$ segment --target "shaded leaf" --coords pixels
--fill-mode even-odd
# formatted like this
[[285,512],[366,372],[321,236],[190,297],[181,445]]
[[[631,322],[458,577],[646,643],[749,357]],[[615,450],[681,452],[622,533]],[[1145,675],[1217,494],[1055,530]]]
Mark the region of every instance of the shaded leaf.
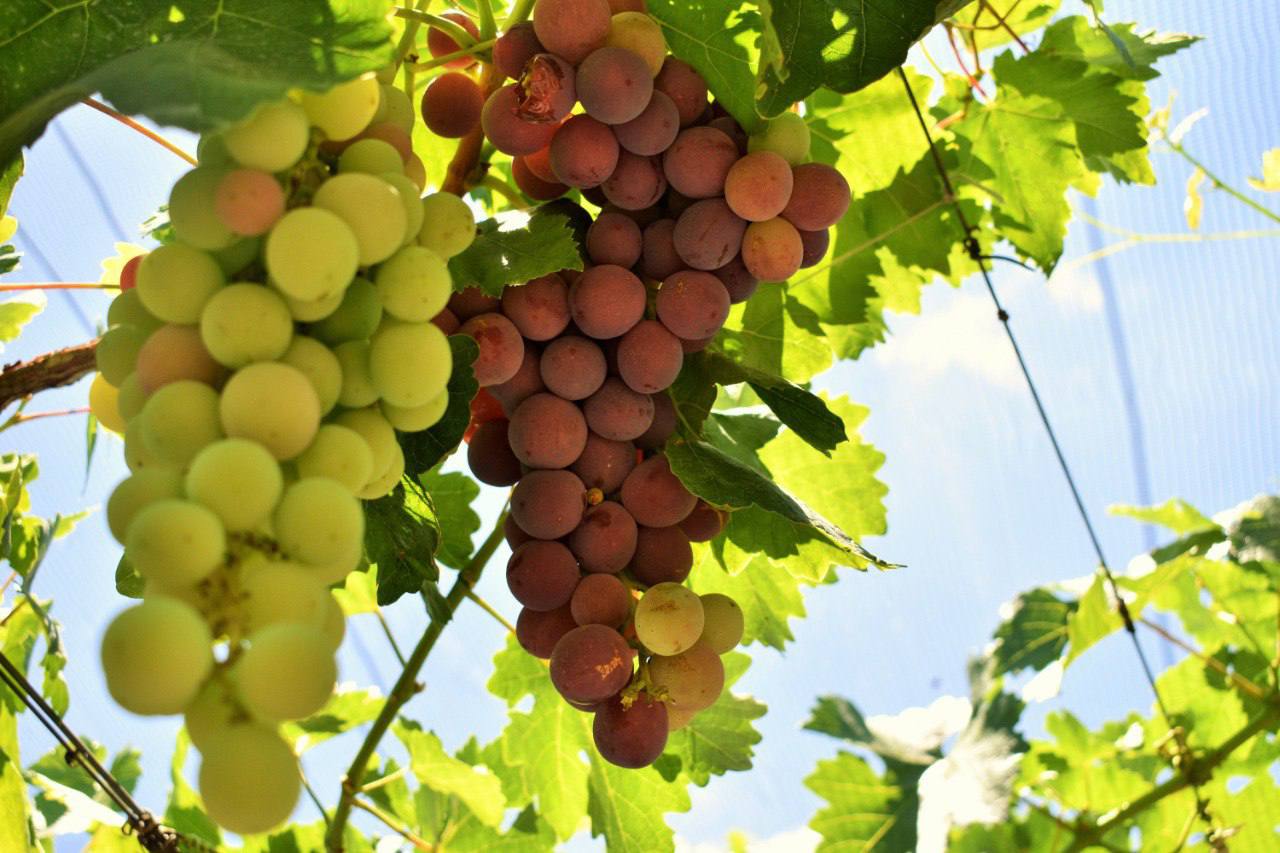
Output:
[[718,0],[690,3],[683,0],[650,0],[645,4],[649,14],[661,24],[671,54],[693,66],[704,78],[712,95],[750,134],[760,122],[752,94],[755,88],[754,60],[756,39],[760,26],[759,14],[740,3]]
[[299,754],[331,738],[371,722],[375,719],[385,703],[385,698],[372,689],[352,689],[347,686],[340,686],[321,710],[306,719],[284,724],[283,733],[294,745]]
[[440,539],[440,529],[429,508],[401,485],[390,494],[377,500],[364,502],[366,519],[365,552],[368,560],[378,566],[377,581],[377,603],[382,606],[389,605],[406,594],[415,594],[439,578],[439,571],[434,558]]
[[840,418],[830,410],[822,398],[780,376],[735,362],[731,357],[720,353],[710,353],[707,360],[708,370],[718,383],[726,386],[746,382],[785,425],[812,447],[828,455],[841,443],[848,440],[844,424]]
[[1040,671],[1061,657],[1068,641],[1070,619],[1080,606],[1076,601],[1064,601],[1045,588],[1037,588],[1019,595],[1011,605],[1012,612],[999,626],[993,635],[996,642],[993,657],[995,668],[992,675],[1016,674],[1027,668]]
[[745,672],[752,661],[744,654],[733,652],[723,657],[726,670],[726,690],[712,707],[700,712],[682,729],[669,735],[665,756],[679,761],[680,771],[696,785],[708,785],[712,775],[722,775],[730,771],[743,771],[751,769],[755,746],[762,737],[752,724],[768,710],[763,704],[751,698],[732,694],[729,689]]
[[458,570],[466,563],[472,552],[472,536],[480,527],[480,518],[470,506],[480,492],[480,486],[467,475],[459,472],[441,473],[438,468],[425,474],[419,479],[426,491],[440,530],[440,542],[436,555],[439,562]]
[[568,217],[556,214],[529,217],[525,214],[516,212],[480,223],[477,238],[467,249],[448,261],[455,291],[475,286],[490,296],[501,296],[503,287],[518,284],[564,269],[581,270],[584,264]]
[[471,368],[479,354],[479,347],[471,337],[463,335],[451,335],[449,339],[453,362],[453,370],[447,386],[449,397],[448,407],[441,420],[427,430],[415,433],[398,433],[399,442],[405,457],[405,472],[407,477],[414,478],[432,469],[458,447],[470,421],[470,404],[479,388]]
[[809,826],[823,836],[818,851],[859,850],[878,849],[888,851],[915,850],[918,801],[916,785],[923,768],[901,764],[887,768],[883,776],[879,775],[862,759],[843,750],[833,759],[820,761],[815,771],[804,780],[806,786],[826,802],[809,822]]

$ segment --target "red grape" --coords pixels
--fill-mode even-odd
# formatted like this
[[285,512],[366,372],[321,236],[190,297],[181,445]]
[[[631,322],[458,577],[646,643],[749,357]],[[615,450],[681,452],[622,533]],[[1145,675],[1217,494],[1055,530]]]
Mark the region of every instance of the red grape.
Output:
[[757,278],[768,281],[784,281],[798,271],[803,260],[804,250],[802,239],[793,225],[783,218],[776,218],[765,221],[751,223],[744,234],[741,257],[749,272]]
[[467,449],[468,464],[472,473],[480,482],[494,486],[511,486],[521,478],[522,470],[520,462],[510,448],[508,441],[508,421],[501,419],[480,424],[473,433]]
[[607,0],[612,14],[617,14],[624,11],[647,12],[645,0]]
[[597,186],[610,177],[618,163],[620,149],[612,130],[606,125],[587,115],[574,115],[559,128],[550,144],[550,162],[555,175],[561,182],[573,187],[584,188]]
[[701,75],[689,64],[670,55],[665,61],[661,71],[654,81],[655,89],[668,95],[676,105],[679,111],[681,127],[686,127],[696,122],[705,113],[707,97],[707,85]]
[[793,167],[793,188],[790,200],[781,215],[799,230],[815,231],[831,227],[841,219],[849,208],[851,197],[849,184],[842,174],[832,167],[821,163],[810,163]]
[[751,222],[765,221],[780,215],[790,199],[793,186],[793,171],[787,161],[779,155],[770,151],[757,151],[739,159],[729,170],[724,187],[725,201],[735,214]]
[[604,211],[598,216],[588,230],[586,240],[586,250],[593,264],[609,264],[630,268],[640,259],[642,247],[642,233],[639,225],[631,217],[619,212]]
[[136,285],[137,270],[146,254],[134,256],[127,261],[121,269],[120,278],[120,288],[122,292],[133,289]]
[[534,123],[523,118],[519,115],[521,90],[518,84],[511,84],[495,90],[486,101],[482,111],[481,121],[485,135],[498,151],[512,155],[523,155],[533,153],[546,146],[555,135],[558,125],[551,123]]
[[580,625],[601,624],[615,629],[623,625],[630,616],[632,600],[631,594],[623,582],[611,574],[588,574],[581,579],[571,598],[570,607],[575,622]]
[[660,219],[644,228],[640,269],[647,278],[660,281],[687,267],[683,260],[676,251],[673,238],[676,220],[668,219]]
[[645,59],[629,50],[619,47],[603,47],[594,51],[582,61],[577,70],[578,96],[587,114],[607,124],[616,125],[630,121],[640,115],[648,105],[653,91],[653,78]]
[[606,0],[539,0],[534,4],[533,23],[536,35],[547,50],[575,64],[580,62],[596,49],[603,45],[610,29],[612,13]]
[[650,398],[654,404],[654,418],[651,427],[635,440],[636,446],[648,450],[658,450],[676,432],[678,425],[678,417],[674,404],[669,396],[665,394],[653,394]]
[[478,315],[498,311],[500,306],[500,300],[485,293],[477,287],[469,287],[452,294],[447,306],[460,321],[464,322]]
[[581,411],[576,405],[553,394],[537,393],[522,402],[512,416],[508,432],[512,452],[519,461],[530,468],[545,469],[566,468],[581,455],[587,441],[587,426]]
[[733,117],[724,115],[711,120],[707,125],[724,133],[734,141],[740,155],[745,155],[748,151],[748,144],[749,138],[745,131]]
[[688,266],[701,270],[713,270],[725,265],[739,252],[747,223],[731,211],[722,198],[699,200],[679,215],[673,234],[673,240],[676,251]]
[[536,201],[547,201],[561,197],[569,190],[568,186],[555,181],[546,181],[532,171],[525,157],[518,156],[513,159],[512,168],[512,176],[517,187],[529,198]]
[[635,552],[629,567],[636,579],[649,586],[665,582],[682,583],[688,576],[693,566],[693,554],[689,539],[679,525],[661,528],[645,527],[638,528]]
[[710,198],[724,193],[726,177],[739,158],[736,144],[725,134],[713,127],[692,127],[681,132],[673,144],[663,155],[663,169],[670,186],[689,198]]
[[580,574],[576,560],[568,548],[558,542],[534,540],[522,545],[514,551],[508,563],[506,575],[508,585],[514,597],[523,605],[531,610],[550,611],[568,604],[579,581]]
[[567,327],[571,319],[568,300],[568,287],[559,275],[553,273],[533,280],[521,286],[508,286],[504,291],[501,302],[503,312],[526,339],[537,341],[546,341],[556,337]]
[[674,382],[680,371],[683,361],[683,352],[679,339],[661,323],[653,320],[643,320],[623,336],[617,345],[618,375],[631,389],[641,393],[652,394],[666,389]]
[[513,551],[525,542],[532,541],[533,537],[529,536],[515,521],[513,516],[508,513],[504,520],[503,528],[504,530],[504,537],[509,548]]
[[716,334],[724,324],[730,309],[729,293],[718,278],[710,273],[695,271],[682,271],[666,279],[659,290],[656,299],[656,313],[663,325],[678,337],[689,340],[699,340]]
[[658,158],[638,156],[627,151],[621,151],[614,171],[603,183],[601,187],[608,201],[621,208],[628,210],[640,210],[656,204],[666,189],[667,183]]
[[497,401],[508,418],[521,403],[531,395],[544,390],[540,372],[540,357],[533,346],[526,343],[521,364],[515,375],[506,382],[492,386],[488,390]]
[[439,312],[431,321],[435,325],[443,332],[447,335],[452,335],[457,331],[461,324],[457,317],[451,310],[446,307]]
[[581,523],[570,536],[568,541],[570,549],[580,562],[584,571],[591,573],[617,574],[623,570],[631,560],[637,545],[637,525],[629,513],[618,502],[604,501],[586,512]]
[[595,394],[588,399],[584,406],[584,412],[589,428],[602,437],[617,441],[629,441],[643,435],[653,421],[654,403],[648,395],[640,394],[630,389],[619,379],[610,377]]
[[558,123],[570,114],[577,99],[576,88],[576,74],[574,68],[562,58],[549,53],[542,53],[532,57],[527,63],[519,80],[518,116],[527,121],[538,123]]
[[578,627],[572,616],[570,607],[566,605],[551,611],[538,611],[522,608],[516,622],[516,637],[520,644],[529,654],[542,659],[549,659],[556,645],[564,635]]
[[540,362],[541,378],[548,389],[566,400],[583,400],[595,393],[605,381],[607,367],[604,354],[596,343],[577,335],[569,335],[557,339],[546,347]]
[[528,473],[517,483],[511,497],[511,512],[517,524],[534,538],[552,540],[567,535],[577,527],[583,517],[586,490],[581,480],[573,473],[563,470],[536,470]]
[[604,494],[610,494],[616,491],[636,464],[636,448],[632,443],[607,439],[590,432],[583,452],[570,468],[580,477],[588,489],[597,488]]
[[697,500],[671,471],[666,455],[659,454],[651,457],[638,465],[627,478],[621,489],[621,498],[623,505],[631,514],[638,524],[648,527],[668,527],[679,524],[693,509]]
[[739,254],[722,267],[714,271],[714,275],[719,278],[729,294],[731,304],[736,304],[747,301],[758,288],[759,281],[746,267]]
[[550,668],[551,680],[559,692],[571,702],[584,703],[599,702],[619,692],[630,680],[632,673],[632,660],[631,649],[624,638],[615,630],[602,625],[588,625],[578,627],[564,635],[556,645],[551,657]]
[[509,319],[499,313],[488,313],[469,318],[460,328],[458,333],[472,336],[479,346],[479,354],[473,366],[476,380],[482,387],[501,384],[511,379],[518,371],[523,360],[524,342],[519,332]]
[[663,92],[654,90],[647,106],[638,116],[629,121],[615,126],[614,131],[618,141],[622,148],[632,153],[643,156],[651,156],[660,154],[667,150],[675,140],[680,130],[680,114],[674,102]]
[[446,138],[461,138],[471,132],[479,123],[485,100],[480,86],[469,76],[460,72],[450,72],[435,78],[427,87],[421,100],[421,112],[426,125],[435,135]]
[[643,283],[631,271],[619,266],[608,264],[589,267],[571,287],[569,298],[573,321],[582,333],[599,341],[622,336],[643,317],[647,299],[647,294]]
[[691,542],[708,542],[718,536],[722,531],[728,519],[726,512],[710,505],[704,501],[699,500],[694,509],[679,525]]
[[527,63],[535,55],[546,51],[535,34],[532,22],[525,21],[513,27],[496,40],[492,52],[494,65],[508,78],[517,79],[521,76]]
[[636,696],[629,707],[624,707],[621,697],[615,696],[597,710],[593,722],[593,738],[600,755],[614,765],[632,770],[651,765],[663,754],[668,738],[668,713],[666,705],[644,692]]
[[[428,27],[427,39],[428,49],[434,59],[459,51],[463,48],[453,37],[437,27]],[[479,39],[479,29],[469,16],[461,12],[455,11],[442,13],[441,17],[458,25],[467,32],[475,39]],[[472,64],[477,60],[470,55],[448,61],[446,67],[464,68]]]
[[799,231],[803,247],[803,255],[800,268],[810,268],[816,266],[825,256],[830,245],[830,233],[827,228],[815,231]]

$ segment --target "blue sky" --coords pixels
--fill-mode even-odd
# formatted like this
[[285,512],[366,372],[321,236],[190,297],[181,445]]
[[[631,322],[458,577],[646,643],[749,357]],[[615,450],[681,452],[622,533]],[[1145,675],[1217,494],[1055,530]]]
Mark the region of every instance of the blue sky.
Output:
[[[852,698],[868,713],[888,713],[967,691],[963,663],[988,641],[1000,604],[1035,584],[1089,573],[1092,554],[1008,346],[979,280],[959,288],[929,287],[920,317],[893,317],[891,340],[856,362],[835,367],[820,384],[872,408],[863,434],[887,454],[889,534],[867,544],[909,568],[883,576],[846,573],[839,584],[806,595],[809,618],[795,625],[796,641],[785,654],[755,651],[755,666],[737,687],[769,705],[754,772],[728,776],[693,792],[693,811],[671,818],[681,838],[701,850],[718,849],[733,828],[791,851],[813,843],[801,830],[819,803],[801,784],[817,760],[835,754],[836,742],[799,730],[816,696],[833,692]],[[1077,222],[1070,235],[1065,267],[1049,282],[1011,266],[997,268],[996,281],[1114,566],[1123,566],[1146,542],[1142,527],[1104,515],[1106,505],[1181,495],[1211,512],[1280,486],[1279,387],[1280,239],[1144,245],[1087,266],[1069,262],[1119,238]],[[31,152],[12,204],[26,258],[14,280],[95,281],[114,240],[131,239],[183,169],[182,162],[100,115],[81,107],[63,115]],[[1107,18],[1206,35],[1206,41],[1164,62],[1151,99],[1160,105],[1176,90],[1178,115],[1210,108],[1185,142],[1190,149],[1237,186],[1258,172],[1261,152],[1280,143],[1273,107],[1280,86],[1280,8],[1269,2],[1174,4],[1146,1],[1108,3]],[[136,719],[108,699],[97,664],[97,637],[122,604],[111,583],[118,550],[97,515],[56,548],[42,570],[37,591],[55,599],[71,655],[72,726],[114,748],[140,744],[146,757],[140,800],[162,811],[175,720]],[[500,731],[505,708],[483,688],[504,632],[478,609],[470,608],[449,628],[423,674],[428,687],[406,710],[455,747],[474,731],[484,740]],[[117,443],[103,442],[85,482],[84,419],[67,417],[0,433],[0,450],[38,452],[44,474],[32,490],[35,509],[46,516],[100,504],[125,471]],[[1031,731],[1048,710],[1067,705],[1092,722],[1150,705],[1131,652],[1121,641],[1105,643],[1069,671],[1060,698],[1030,709]],[[1095,212],[1103,222],[1145,233],[1183,233],[1182,198],[1190,166],[1171,154],[1157,154],[1158,189],[1103,187]],[[48,308],[4,354],[6,363],[84,340],[104,321],[107,297],[51,292]],[[342,679],[386,687],[397,673],[375,624],[355,618],[341,657]],[[1221,193],[1208,193],[1202,228],[1206,233],[1265,228],[1271,224]],[[354,740],[345,737],[307,756],[306,769],[330,800]],[[410,599],[388,611],[401,641],[412,642],[425,624],[422,610]],[[1128,353],[1139,421],[1129,418],[1118,370],[1117,341]],[[37,411],[83,404],[87,385],[40,396]],[[27,719],[22,729],[25,759],[49,750],[50,739]],[[514,614],[500,571],[483,580],[482,595]],[[1142,467],[1135,462],[1133,430],[1142,432]],[[496,511],[497,493],[486,496],[486,509]],[[305,803],[298,819],[316,818]]]

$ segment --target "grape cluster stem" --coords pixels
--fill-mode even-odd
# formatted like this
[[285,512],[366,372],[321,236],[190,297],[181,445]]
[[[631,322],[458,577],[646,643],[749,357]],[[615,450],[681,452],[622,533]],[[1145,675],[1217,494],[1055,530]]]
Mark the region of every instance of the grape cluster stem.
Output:
[[98,341],[96,340],[50,352],[26,361],[7,365],[0,372],[0,411],[15,401],[21,400],[41,391],[72,384],[95,369],[95,354]]

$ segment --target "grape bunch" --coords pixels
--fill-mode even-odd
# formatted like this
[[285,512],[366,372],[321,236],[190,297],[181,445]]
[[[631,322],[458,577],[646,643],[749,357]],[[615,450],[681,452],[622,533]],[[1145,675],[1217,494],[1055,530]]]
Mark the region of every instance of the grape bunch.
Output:
[[247,120],[201,139],[199,165],[175,182],[168,205],[174,240],[126,263],[98,350],[90,407],[105,427],[122,434],[129,475],[107,501],[106,522],[144,586],[142,601],[114,618],[101,643],[108,689],[119,704],[138,714],[184,714],[186,727],[203,757],[198,780],[207,811],[220,824],[239,833],[263,832],[289,817],[300,791],[297,761],[278,724],[312,715],[327,702],[336,682],[335,652],[344,635],[344,616],[329,590],[363,561],[365,516],[360,501],[391,493],[405,471],[396,431],[417,432],[435,424],[445,411],[452,358],[446,335],[435,322],[453,291],[447,261],[475,238],[475,221],[463,200],[443,192],[422,198],[423,168],[409,147],[415,113],[405,94],[369,75],[322,93],[305,93],[259,107]]
[[[582,241],[589,262],[581,273],[565,270],[505,289],[500,299],[466,288],[449,299],[447,322],[479,342],[476,377],[483,388],[473,404],[467,461],[477,479],[493,486],[512,486],[507,581],[522,609],[516,625],[518,642],[531,654],[549,660],[551,682],[572,706],[593,713],[595,743],[604,758],[623,767],[649,766],[662,753],[669,735],[716,701],[725,686],[721,655],[736,646],[743,634],[743,612],[727,595],[696,595],[684,583],[693,567],[693,544],[719,536],[727,515],[691,494],[673,473],[662,448],[677,430],[677,413],[668,392],[689,354],[705,350],[725,324],[733,304],[747,300],[762,281],[782,281],[827,253],[829,230],[850,206],[850,187],[837,170],[808,160],[810,132],[800,115],[785,112],[752,137],[708,96],[707,84],[693,67],[668,54],[661,28],[636,0],[536,0],[531,20],[505,32],[493,46],[493,66],[511,82],[486,93],[464,67],[432,81],[420,104],[426,125],[454,137],[482,132],[495,149],[513,156],[512,178],[528,197],[588,219]],[[562,196],[575,192],[600,212],[594,217]]]

